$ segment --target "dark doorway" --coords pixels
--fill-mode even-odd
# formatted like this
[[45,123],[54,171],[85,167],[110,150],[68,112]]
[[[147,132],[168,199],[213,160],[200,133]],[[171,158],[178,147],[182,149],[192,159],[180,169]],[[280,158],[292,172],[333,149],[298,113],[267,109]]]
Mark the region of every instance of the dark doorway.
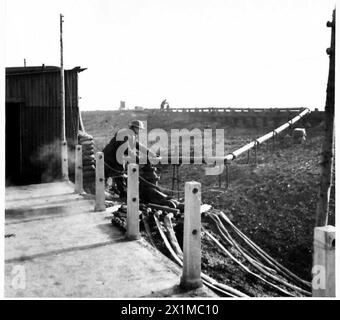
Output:
[[17,184],[20,182],[21,170],[21,134],[20,117],[21,103],[6,103],[5,120],[6,121],[5,126],[5,169],[6,185]]

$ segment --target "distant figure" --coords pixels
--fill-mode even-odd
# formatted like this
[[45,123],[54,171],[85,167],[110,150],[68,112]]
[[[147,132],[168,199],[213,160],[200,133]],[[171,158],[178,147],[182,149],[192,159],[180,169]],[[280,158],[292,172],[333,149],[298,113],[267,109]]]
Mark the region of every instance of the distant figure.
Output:
[[160,110],[164,110],[166,107],[167,111],[170,107],[169,104],[166,99],[164,99],[161,104],[160,108],[162,109]]
[[120,101],[120,106],[119,110],[125,110],[125,101]]

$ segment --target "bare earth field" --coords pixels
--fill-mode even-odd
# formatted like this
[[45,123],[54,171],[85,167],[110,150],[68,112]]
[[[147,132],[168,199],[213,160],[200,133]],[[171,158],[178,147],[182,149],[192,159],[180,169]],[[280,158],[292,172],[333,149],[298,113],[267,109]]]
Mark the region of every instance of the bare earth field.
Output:
[[[247,236],[284,266],[303,279],[310,281],[311,277],[313,234],[320,169],[319,165],[323,131],[321,126],[307,129],[307,140],[305,144],[296,145],[288,141],[276,141],[274,147],[272,142],[260,146],[257,156],[257,165],[255,165],[254,151],[250,153],[249,162],[246,155],[239,158],[230,165],[230,183],[227,189],[225,185],[225,172],[222,176],[222,186],[219,187],[218,177],[204,175],[204,165],[182,165],[179,169],[181,180],[179,190],[183,190],[184,183],[191,180],[202,182],[202,200],[227,214],[230,220]],[[219,281],[238,289],[251,296],[281,296],[280,292],[274,290],[245,272],[211,242],[207,236],[202,237],[202,271]],[[111,112],[83,112],[83,120],[87,132],[94,136],[97,147],[100,151],[112,136],[116,129],[127,123],[129,119],[126,114],[121,118],[113,117]],[[258,129],[257,128],[225,128],[225,147],[227,151],[232,151],[273,128]],[[168,165],[158,165],[158,171],[161,176],[160,186],[171,189],[172,166]],[[329,224],[335,225],[334,210],[334,188],[332,188]],[[222,128],[220,124],[210,123],[211,128]],[[199,123],[193,123],[186,128],[199,127]],[[179,231],[177,237],[181,243],[181,236]],[[160,245],[161,251],[165,252],[164,248]],[[169,130],[171,126],[163,128]],[[238,257],[241,262],[243,257]]]

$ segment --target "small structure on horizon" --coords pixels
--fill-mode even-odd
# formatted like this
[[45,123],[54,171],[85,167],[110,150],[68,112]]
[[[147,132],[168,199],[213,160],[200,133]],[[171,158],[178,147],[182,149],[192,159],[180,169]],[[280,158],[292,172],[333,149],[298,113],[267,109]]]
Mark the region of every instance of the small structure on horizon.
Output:
[[120,106],[119,110],[125,110],[126,109],[125,102],[126,101],[120,101]]

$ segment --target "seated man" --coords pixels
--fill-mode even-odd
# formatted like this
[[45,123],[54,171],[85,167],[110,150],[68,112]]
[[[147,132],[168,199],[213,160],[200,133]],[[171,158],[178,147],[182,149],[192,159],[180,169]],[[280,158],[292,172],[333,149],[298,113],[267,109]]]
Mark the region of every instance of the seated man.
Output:
[[[138,142],[138,138],[139,130],[145,129],[142,121],[134,120],[130,122],[129,128],[119,130],[105,147],[103,150],[105,163],[105,179],[112,178],[112,185],[111,190],[118,194],[122,198],[126,198],[126,178],[124,174],[126,170],[126,164],[124,158],[129,155],[136,155],[136,163],[138,161],[140,153],[142,153],[146,156],[157,157],[154,153]],[[123,153],[120,152],[121,149],[127,141],[127,147]],[[122,139],[119,137],[125,137]]]

